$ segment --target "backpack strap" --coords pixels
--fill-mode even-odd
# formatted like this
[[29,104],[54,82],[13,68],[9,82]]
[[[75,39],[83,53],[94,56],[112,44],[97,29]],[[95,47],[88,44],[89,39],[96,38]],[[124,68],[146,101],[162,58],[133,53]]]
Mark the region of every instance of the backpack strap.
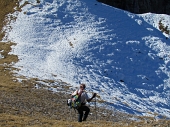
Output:
[[76,90],[76,95],[78,95],[78,91],[80,90]]
[[81,100],[80,97],[81,99],[81,94],[84,92],[78,93],[79,90],[77,90],[77,94],[79,99]]

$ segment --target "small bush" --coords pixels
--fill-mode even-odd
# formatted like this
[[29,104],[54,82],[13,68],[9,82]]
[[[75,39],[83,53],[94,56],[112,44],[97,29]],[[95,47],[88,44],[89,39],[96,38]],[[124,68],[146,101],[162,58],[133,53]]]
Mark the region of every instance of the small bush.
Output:
[[37,0],[37,3],[40,3],[40,0]]
[[159,22],[159,28],[162,32],[167,34],[170,35],[170,30],[168,30],[168,26],[165,27],[162,23],[161,19]]

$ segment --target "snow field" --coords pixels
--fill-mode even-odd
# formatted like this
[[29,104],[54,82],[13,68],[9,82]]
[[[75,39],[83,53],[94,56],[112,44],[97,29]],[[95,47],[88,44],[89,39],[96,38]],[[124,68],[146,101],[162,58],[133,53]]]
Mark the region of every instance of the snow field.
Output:
[[[102,99],[110,103],[111,106],[119,110],[131,113],[143,115],[148,115],[148,112],[153,112],[170,117],[170,114],[168,110],[170,107],[169,87],[170,77],[169,69],[170,67],[169,63],[170,59],[169,54],[170,48],[168,42],[159,30],[157,24],[161,15],[148,14],[142,15],[137,15],[104,5],[94,0],[89,1],[85,0],[42,0],[39,4],[30,0],[30,4],[26,5],[18,14],[16,22],[11,23],[12,30],[8,32],[6,41],[12,41],[18,44],[13,49],[13,54],[18,55],[20,61],[14,65],[21,70],[17,74],[23,75],[29,78],[36,77],[41,79],[62,80],[70,84],[74,87],[78,86],[80,82],[87,84],[87,90],[91,90],[98,93]],[[168,25],[169,16],[165,16],[162,22]]]

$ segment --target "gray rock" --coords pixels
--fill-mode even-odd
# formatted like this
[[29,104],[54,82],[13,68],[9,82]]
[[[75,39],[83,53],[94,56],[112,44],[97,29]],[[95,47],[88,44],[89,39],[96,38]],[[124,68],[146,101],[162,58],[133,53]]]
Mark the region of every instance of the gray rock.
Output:
[[150,12],[155,13],[162,14],[166,14],[170,15],[170,0],[96,0],[98,1],[115,7],[118,8],[129,11],[133,13],[137,13],[138,14]]

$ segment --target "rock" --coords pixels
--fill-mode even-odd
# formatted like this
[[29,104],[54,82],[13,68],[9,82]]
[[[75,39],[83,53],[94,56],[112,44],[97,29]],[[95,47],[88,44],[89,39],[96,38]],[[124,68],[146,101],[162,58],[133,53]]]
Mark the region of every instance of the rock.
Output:
[[170,1],[168,0],[96,0],[98,1],[115,7],[118,8],[129,11],[133,13],[137,13],[138,14],[150,12],[155,13],[162,14],[166,14],[170,15]]

